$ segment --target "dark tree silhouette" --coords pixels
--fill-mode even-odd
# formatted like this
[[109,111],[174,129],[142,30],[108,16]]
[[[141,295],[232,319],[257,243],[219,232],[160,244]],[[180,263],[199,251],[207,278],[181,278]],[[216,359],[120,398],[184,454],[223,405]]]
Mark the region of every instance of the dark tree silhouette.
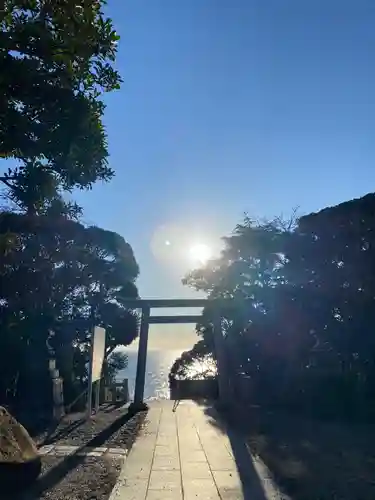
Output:
[[[375,382],[375,344],[373,330],[375,319],[375,282],[373,269],[375,260],[375,195],[370,194],[362,198],[346,202],[319,212],[286,222],[279,218],[269,222],[258,223],[246,218],[225,241],[225,247],[219,259],[210,262],[204,268],[191,272],[183,282],[196,289],[207,292],[210,298],[222,299],[230,298],[234,301],[229,305],[217,303],[223,318],[223,327],[232,377],[247,375],[251,379],[254,397],[300,408],[306,405],[310,411],[321,410],[351,414],[372,411]],[[197,331],[203,336],[206,345],[212,350],[212,311],[207,307]],[[181,371],[184,364],[192,361],[187,353],[177,364]]]
[[53,342],[60,368],[66,381],[84,377],[91,331],[94,324],[104,326],[107,331],[107,356],[118,345],[127,345],[137,336],[138,317],[123,305],[125,299],[138,297],[135,281],[138,274],[138,267],[129,244],[118,234],[95,227],[86,227],[78,222],[62,217],[23,215],[3,212],[0,216],[0,231],[2,238],[0,274],[0,320],[1,324],[0,355],[4,357],[0,363],[2,392],[12,387],[15,379],[21,388],[22,382],[29,387],[33,365],[36,371],[42,366],[46,366],[48,354],[46,342],[51,330],[55,332]]

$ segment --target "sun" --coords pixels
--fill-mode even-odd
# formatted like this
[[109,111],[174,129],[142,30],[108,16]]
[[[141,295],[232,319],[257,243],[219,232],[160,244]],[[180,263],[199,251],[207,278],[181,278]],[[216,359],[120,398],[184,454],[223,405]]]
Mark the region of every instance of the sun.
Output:
[[201,243],[202,244],[197,244],[193,245],[190,249],[190,256],[194,263],[199,263],[197,264],[203,265],[207,263],[208,261],[212,256],[212,251],[210,247],[208,245]]

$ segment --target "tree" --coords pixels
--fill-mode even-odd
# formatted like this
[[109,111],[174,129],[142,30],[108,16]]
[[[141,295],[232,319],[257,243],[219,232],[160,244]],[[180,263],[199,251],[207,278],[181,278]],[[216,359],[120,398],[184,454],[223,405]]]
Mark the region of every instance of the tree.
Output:
[[127,368],[128,364],[128,356],[124,352],[120,351],[115,351],[108,357],[104,365],[103,370],[103,375],[105,380],[107,384],[116,383],[116,375],[121,371]]
[[[348,414],[359,409],[363,410],[373,398],[375,383],[375,343],[373,334],[375,290],[374,268],[375,242],[373,234],[375,206],[375,195],[371,194],[294,220],[291,224],[278,219],[267,223],[255,224],[247,218],[225,242],[226,246],[219,259],[210,263],[207,267],[193,272],[186,278],[185,283],[199,290],[203,290],[219,301],[205,308],[201,324],[197,329],[212,350],[212,307],[219,307],[223,318],[223,327],[232,374],[246,374],[250,376],[259,396],[299,408],[316,401],[313,412],[321,409]],[[220,299],[232,298],[230,305],[220,305]],[[189,360],[187,354],[180,363]]]
[[0,15],[0,154],[5,170],[0,176],[8,204],[0,215],[0,360],[0,395],[6,392],[19,397],[24,383],[24,394],[28,392],[30,382],[39,375],[48,357],[47,340],[55,350],[58,364],[67,382],[83,381],[87,375],[88,346],[93,325],[104,325],[107,332],[107,357],[118,345],[130,343],[137,335],[138,317],[126,308],[125,301],[138,296],[135,280],[139,271],[130,245],[118,234],[95,227],[87,227],[80,223],[81,210],[74,202],[67,203],[64,195],[74,189],[88,189],[98,180],[108,181],[114,174],[108,164],[107,140],[102,120],[105,107],[102,98],[103,94],[119,88],[121,79],[114,67],[118,37],[112,26],[112,21],[103,14],[104,0],[4,0]]
[[[266,313],[271,313],[274,307],[274,292],[277,285],[282,279],[280,271],[283,261],[283,250],[284,240],[290,231],[291,223],[287,227],[285,222],[280,219],[275,219],[271,221],[257,222],[246,216],[243,223],[236,226],[231,236],[224,238],[225,247],[218,259],[210,261],[206,267],[193,271],[184,279],[183,283],[201,291],[208,293],[209,298],[216,299],[223,320],[222,324],[223,332],[228,344],[232,344],[233,349],[237,346],[237,353],[231,357],[232,365],[237,364],[236,370],[240,370],[247,359],[245,350],[239,348],[245,333],[250,326],[264,319]],[[212,317],[213,309],[217,306],[209,305],[203,310],[202,324],[198,325],[197,333],[202,335],[212,348]],[[229,304],[225,299],[232,299]],[[235,336],[239,342],[234,342]]]
[[[58,361],[66,380],[73,380],[79,371],[81,378],[85,376],[84,366],[87,361],[89,343],[93,324],[105,326],[107,333],[107,356],[118,345],[127,345],[136,337],[138,328],[138,317],[124,306],[125,299],[138,297],[135,281],[138,274],[138,267],[131,248],[118,234],[95,227],[86,227],[63,216],[59,217],[2,213],[0,217],[0,234],[7,235],[8,240],[3,237],[0,271],[0,318],[2,329],[0,341],[6,349],[0,351],[5,357],[0,365],[6,374],[2,379],[4,386],[3,391],[9,388],[16,379],[21,388],[23,379],[28,386],[31,380],[30,359],[38,372],[38,367],[47,366],[48,353],[46,342],[53,330],[54,334],[52,342]],[[17,350],[19,365],[9,356],[10,350]]]
[[175,361],[170,370],[169,379],[171,381],[178,379],[204,379],[211,378],[216,376],[216,363],[213,358],[211,350],[203,340],[199,340],[193,347],[191,350],[183,352],[180,358]]
[[105,0],[4,0],[0,16],[0,154],[3,159],[17,159],[16,167],[5,161],[6,170],[1,179],[6,186],[12,199],[29,210],[36,211],[41,203],[55,195],[60,189],[67,190],[90,187],[97,180],[108,180],[114,175],[107,162],[108,156],[105,131],[101,120],[105,107],[100,98],[101,94],[119,88],[120,78],[113,65],[115,59],[118,37],[113,28],[112,21],[104,16],[102,10]]
[[[226,245],[219,259],[211,260],[205,267],[193,271],[184,279],[183,283],[208,294],[209,298],[215,299],[215,303],[209,304],[204,308],[201,321],[197,326],[197,333],[203,338],[191,350],[184,353],[175,363],[171,371],[171,377],[192,377],[191,368],[200,363],[206,364],[209,359],[216,359],[213,338],[213,319],[218,307],[222,322],[222,329],[228,349],[231,353],[229,357],[232,373],[243,372],[248,362],[248,345],[247,341],[249,326],[264,318],[265,312],[271,308],[271,292],[276,285],[278,278],[278,267],[282,259],[281,248],[282,235],[286,231],[280,218],[270,222],[256,222],[246,216],[242,224],[237,225],[232,235],[223,239]],[[212,375],[213,371],[209,369],[207,375]]]
[[296,244],[287,248],[288,262],[284,271],[298,307],[309,317],[310,327],[318,335],[317,348],[321,352],[329,352],[337,367],[344,373],[353,373],[361,377],[375,377],[374,367],[375,343],[372,331],[375,320],[375,284],[374,271],[375,240],[373,236],[375,200],[375,194],[370,194],[359,199],[352,200],[301,218],[297,230]]

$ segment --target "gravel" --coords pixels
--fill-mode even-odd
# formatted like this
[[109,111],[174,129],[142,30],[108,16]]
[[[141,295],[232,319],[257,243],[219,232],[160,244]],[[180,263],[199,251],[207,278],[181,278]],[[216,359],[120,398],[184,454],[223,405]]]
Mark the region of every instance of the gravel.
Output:
[[34,440],[38,446],[50,444],[80,446],[85,446],[96,447],[100,446],[128,448],[132,443],[139,427],[139,415],[144,419],[144,414],[139,414],[131,418],[127,409],[122,407],[118,408],[109,406],[103,406],[98,413],[87,420],[85,413],[78,413],[66,416],[57,427],[53,427],[33,436]]
[[[42,457],[42,473],[31,490],[16,496],[13,490],[11,494],[4,492],[0,492],[0,500],[107,500],[115,484],[122,465],[123,459],[112,455],[103,455],[99,457],[83,456],[76,453],[65,457],[48,455]],[[68,445],[82,447],[102,447],[121,448],[129,451],[135,439],[145,420],[146,412],[141,412],[131,416],[125,408],[115,409],[108,408],[101,408],[99,413],[86,422],[82,413],[68,416],[56,427],[32,436],[39,447],[47,444]]]
[[42,461],[43,465],[42,475],[33,489],[25,495],[20,496],[19,500],[34,500],[38,499],[45,500],[107,500],[115,484],[122,465],[122,460],[104,456],[98,457],[67,457],[45,456]]

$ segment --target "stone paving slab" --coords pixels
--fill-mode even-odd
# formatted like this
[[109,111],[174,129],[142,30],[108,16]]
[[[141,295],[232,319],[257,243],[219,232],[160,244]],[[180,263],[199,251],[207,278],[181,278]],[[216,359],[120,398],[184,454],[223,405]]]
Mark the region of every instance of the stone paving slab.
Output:
[[41,455],[46,455],[50,453],[54,448],[54,445],[45,445],[38,450]]
[[64,456],[68,456],[74,454],[81,456],[86,456],[99,457],[105,455],[109,455],[120,459],[125,457],[127,453],[127,450],[122,448],[93,447],[83,447],[67,445],[44,445],[38,449],[39,454],[43,456],[47,455]]
[[[191,402],[180,402],[176,412],[172,411],[173,401],[165,401],[152,403],[147,418],[149,424],[137,439],[128,457],[125,461],[117,483],[109,500],[282,500],[283,497],[263,471],[261,465],[247,451],[244,440],[240,437],[237,443],[205,413],[205,407]],[[239,457],[238,442],[246,456]]]

